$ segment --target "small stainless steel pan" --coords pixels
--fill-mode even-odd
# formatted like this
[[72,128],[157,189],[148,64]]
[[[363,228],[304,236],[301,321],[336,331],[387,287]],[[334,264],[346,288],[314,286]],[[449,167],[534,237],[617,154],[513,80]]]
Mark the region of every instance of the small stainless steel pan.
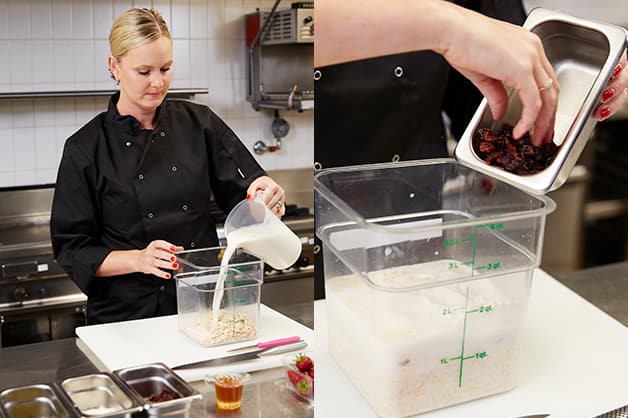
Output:
[[592,114],[626,46],[626,32],[622,27],[583,19],[537,7],[529,15],[523,26],[538,35],[557,76],[560,87],[554,142],[561,147],[554,161],[544,170],[532,175],[517,175],[487,164],[475,152],[473,139],[478,128],[498,129],[505,123],[514,126],[521,116],[522,104],[517,94],[511,94],[507,112],[504,118],[498,121],[493,120],[486,100],[482,101],[455,149],[455,157],[461,163],[479,171],[535,194],[544,194],[559,187],[565,182],[589,138],[596,123]]

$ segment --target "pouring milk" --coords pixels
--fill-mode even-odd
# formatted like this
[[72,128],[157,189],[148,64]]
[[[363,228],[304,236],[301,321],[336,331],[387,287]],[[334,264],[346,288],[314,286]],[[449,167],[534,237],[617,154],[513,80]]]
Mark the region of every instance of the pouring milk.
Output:
[[299,257],[301,250],[301,243],[299,238],[269,210],[261,198],[256,198],[249,200],[245,200],[237,204],[228,215],[225,221],[225,233],[227,241],[227,247],[222,258],[219,277],[216,286],[212,306],[213,315],[211,332],[216,329],[220,307],[224,291],[224,283],[227,273],[229,262],[236,250],[240,248],[259,258],[272,267],[279,270],[290,267]]

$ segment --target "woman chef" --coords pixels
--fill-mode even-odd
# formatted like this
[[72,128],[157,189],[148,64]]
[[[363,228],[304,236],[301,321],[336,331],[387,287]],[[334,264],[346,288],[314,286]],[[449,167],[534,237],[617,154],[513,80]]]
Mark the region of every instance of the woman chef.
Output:
[[212,196],[223,211],[227,212],[248,195],[258,194],[277,216],[284,214],[284,191],[262,169],[228,126],[206,106],[178,100],[164,100],[172,78],[173,58],[172,40],[165,21],[156,10],[133,8],[122,14],[113,24],[109,38],[111,53],[108,59],[109,70],[120,86],[120,92],[112,96],[107,111],[98,115],[69,138],[66,142],[58,173],[51,215],[51,237],[56,259],[88,297],[87,317],[90,324],[118,321],[176,313],[175,287],[169,271],[177,267],[175,252],[187,248],[217,246],[218,240],[214,220],[210,214],[209,206]]

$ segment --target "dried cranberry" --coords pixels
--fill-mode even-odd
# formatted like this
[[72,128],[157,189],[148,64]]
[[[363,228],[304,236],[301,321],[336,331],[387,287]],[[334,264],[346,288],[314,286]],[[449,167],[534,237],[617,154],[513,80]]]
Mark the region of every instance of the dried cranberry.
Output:
[[534,146],[531,142],[529,133],[517,141],[512,135],[512,126],[506,125],[498,132],[485,128],[481,128],[477,130],[474,140],[479,157],[487,163],[487,164],[500,167],[507,171],[520,175],[528,175],[537,173],[547,168],[553,161],[560,148],[552,142],[544,144],[538,147]]
[[153,394],[147,399],[151,402],[162,402],[175,399],[178,398],[176,394],[170,390],[166,388],[162,388],[159,394]]

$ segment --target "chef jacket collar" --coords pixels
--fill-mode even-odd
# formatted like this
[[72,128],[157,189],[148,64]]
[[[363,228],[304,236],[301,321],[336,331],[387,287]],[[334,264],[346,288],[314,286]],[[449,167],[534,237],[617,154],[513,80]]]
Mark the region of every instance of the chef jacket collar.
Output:
[[[135,136],[139,135],[141,130],[139,122],[137,119],[130,115],[120,115],[116,107],[120,97],[120,92],[116,92],[110,99],[108,107],[108,112],[107,117],[115,130],[119,130],[122,133],[129,134]],[[161,109],[165,102],[165,100],[156,110],[156,123],[155,125],[156,129],[160,121]]]

